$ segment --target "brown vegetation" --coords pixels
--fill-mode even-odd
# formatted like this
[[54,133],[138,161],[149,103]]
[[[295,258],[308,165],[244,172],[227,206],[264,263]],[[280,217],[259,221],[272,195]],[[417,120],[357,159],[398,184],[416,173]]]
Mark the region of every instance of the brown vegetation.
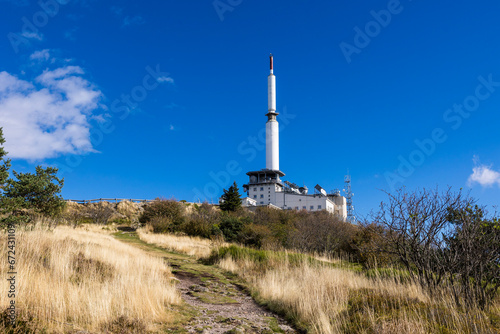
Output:
[[[138,333],[160,330],[160,324],[172,322],[172,315],[165,306],[179,304],[181,299],[170,281],[170,271],[159,258],[152,258],[138,250],[125,245],[102,233],[104,224],[115,222],[129,224],[141,222],[137,234],[142,241],[175,252],[185,253],[200,260],[197,265],[215,264],[243,279],[255,299],[269,308],[286,316],[297,326],[312,333],[493,333],[500,332],[500,302],[498,298],[500,239],[499,219],[486,219],[484,210],[450,193],[429,195],[425,192],[412,194],[397,193],[363,226],[352,225],[327,212],[287,211],[259,208],[254,212],[243,210],[223,212],[205,203],[200,205],[164,200],[139,205],[134,203],[68,204],[65,218],[75,226],[90,221],[101,224],[86,225],[87,230],[58,227],[53,231],[37,228],[32,231],[19,231],[19,262],[25,266],[19,286],[23,293],[19,300],[18,328],[68,332],[82,330],[99,332]],[[6,297],[0,295],[0,305],[6,305]],[[6,264],[0,265],[2,273],[6,272]],[[4,317],[2,313],[0,326],[5,326]],[[241,246],[226,244],[224,240],[236,243]],[[4,237],[0,242],[4,248],[6,242]]]
[[[402,282],[396,274],[386,278],[376,275],[369,279],[363,271],[357,273],[350,269],[348,264],[339,265],[343,261],[333,260],[320,264],[305,257],[299,261],[291,254],[280,256],[276,254],[259,255],[253,254],[251,250],[242,251],[237,256],[229,251],[218,263],[222,268],[240,275],[248,282],[255,298],[261,303],[293,320],[297,326],[315,333],[327,334],[338,333],[494,333],[500,330],[499,313],[486,313],[476,308],[465,310],[457,307],[452,298],[446,291],[430,295],[418,284]],[[264,266],[259,259],[265,259]]]
[[[173,284],[170,270],[161,259],[150,256],[135,248],[124,244],[105,234],[60,226],[53,230],[37,227],[30,231],[18,230],[16,235],[17,247],[16,256],[18,267],[16,304],[18,312],[18,328],[42,328],[50,332],[72,332],[78,330],[98,332],[117,327],[120,319],[127,319],[128,326],[134,326],[142,333],[144,328],[154,331],[160,324],[172,321],[172,316],[166,306],[180,303],[181,299]],[[6,261],[1,261],[0,266],[1,276],[5,277],[8,270]],[[0,294],[0,304],[5,309],[9,302],[6,294]],[[6,249],[6,235],[2,233],[0,244],[0,249]],[[7,281],[3,279],[0,283],[0,290],[8,292]],[[3,332],[8,330],[4,322]],[[134,331],[121,331],[125,333],[134,333]]]
[[201,258],[208,257],[211,252],[213,244],[210,240],[198,237],[178,236],[167,234],[160,234],[152,233],[151,228],[147,227],[136,230],[140,239],[147,243],[156,245],[165,249],[189,255],[198,259]]
[[69,223],[75,225],[86,223],[93,223],[102,225],[114,222],[129,224],[138,223],[139,218],[143,211],[146,204],[142,203],[136,203],[128,201],[123,201],[118,203],[102,202],[81,204],[69,201],[68,201],[62,216]]
[[378,246],[384,246],[384,251],[397,257],[399,261],[418,282],[431,293],[444,287],[450,290],[458,306],[479,307],[486,310],[497,294],[500,287],[500,220],[496,218],[487,218],[486,209],[475,205],[474,200],[460,192],[454,193],[449,189],[444,192],[423,190],[409,194],[404,188],[393,194],[389,194],[388,203],[382,203],[379,212],[373,217],[374,225],[385,229],[379,236],[384,242]]

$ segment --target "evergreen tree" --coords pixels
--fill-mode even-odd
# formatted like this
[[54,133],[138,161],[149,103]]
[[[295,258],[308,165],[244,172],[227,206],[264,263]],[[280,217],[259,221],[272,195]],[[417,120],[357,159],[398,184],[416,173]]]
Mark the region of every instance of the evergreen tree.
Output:
[[29,173],[22,173],[12,172],[17,180],[11,179],[7,180],[7,185],[5,186],[3,196],[7,199],[15,200],[19,203],[21,208],[31,209],[43,214],[51,216],[55,215],[61,212],[65,205],[64,200],[58,194],[60,193],[64,183],[64,179],[60,179],[56,175],[59,169],[51,167],[44,168],[37,165],[35,174]]
[[223,211],[232,211],[232,212],[236,211],[241,208],[242,201],[241,198],[237,184],[234,182],[232,186],[230,186],[228,190],[224,189],[224,193],[221,197],[220,209]]
[[7,152],[5,150],[3,146],[5,142],[3,135],[3,128],[0,128],[0,213],[2,217],[0,219],[0,227],[4,227],[12,223],[19,223],[28,221],[23,217],[18,217],[14,214],[21,205],[21,201],[18,199],[5,198],[4,194],[5,188],[8,181],[10,164],[10,159],[6,159]]
[[61,191],[64,181],[56,176],[58,169],[49,167],[44,169],[40,166],[36,167],[36,174],[26,173],[18,173],[13,170],[14,179],[9,178],[10,159],[6,159],[7,153],[2,145],[6,142],[3,136],[3,129],[0,127],[0,213],[2,216],[0,219],[0,225],[4,225],[12,223],[25,223],[30,220],[28,210],[48,215],[54,215],[62,211],[65,204],[64,200],[58,195]]
[[5,140],[3,137],[3,128],[0,128],[0,189],[4,189],[4,185],[8,178],[9,174],[8,169],[9,171],[10,165],[10,160],[6,160],[5,157],[7,154],[3,146],[4,142],[5,144]]

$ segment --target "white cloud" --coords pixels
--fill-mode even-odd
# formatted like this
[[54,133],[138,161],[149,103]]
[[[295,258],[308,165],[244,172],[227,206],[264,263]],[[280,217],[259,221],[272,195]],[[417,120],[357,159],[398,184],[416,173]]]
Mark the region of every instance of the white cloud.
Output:
[[85,73],[79,66],[66,66],[51,70],[46,70],[32,81],[24,80],[6,72],[0,72],[0,125],[3,129],[6,141],[5,146],[10,158],[33,160],[38,160],[55,157],[64,154],[82,154],[88,152],[94,152],[90,139],[90,127],[88,120],[94,117],[98,117],[99,103],[102,93],[88,81],[80,76]]
[[33,60],[44,61],[48,61],[50,58],[50,53],[48,49],[44,49],[44,50],[34,52],[34,53],[30,55],[30,59]]
[[172,131],[176,130],[175,129],[173,125],[170,125],[169,129]]
[[28,39],[36,39],[40,41],[43,40],[43,35],[39,33],[34,32],[30,32],[26,31],[26,32],[21,33],[21,36]]
[[162,76],[160,77],[158,77],[157,80],[159,83],[163,83],[165,82],[174,84],[172,83],[174,83],[174,79],[170,77]]
[[473,173],[469,176],[468,181],[468,186],[472,186],[477,183],[484,187],[490,187],[496,185],[500,186],[500,173],[492,169],[491,166],[480,165],[473,168]]

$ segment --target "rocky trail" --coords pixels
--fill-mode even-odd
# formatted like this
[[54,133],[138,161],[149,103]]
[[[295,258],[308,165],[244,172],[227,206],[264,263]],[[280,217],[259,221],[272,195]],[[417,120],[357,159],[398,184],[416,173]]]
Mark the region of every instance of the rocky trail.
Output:
[[205,334],[258,333],[266,334],[279,333],[298,333],[283,318],[265,309],[256,303],[240,284],[239,280],[236,276],[226,272],[215,266],[201,264],[190,256],[171,252],[144,242],[139,239],[135,232],[122,232],[115,233],[115,237],[122,241],[132,244],[145,250],[154,255],[163,257],[172,268],[173,273],[178,281],[177,285],[185,304],[177,310],[180,315],[176,322],[175,326],[170,329],[171,333],[201,333]]

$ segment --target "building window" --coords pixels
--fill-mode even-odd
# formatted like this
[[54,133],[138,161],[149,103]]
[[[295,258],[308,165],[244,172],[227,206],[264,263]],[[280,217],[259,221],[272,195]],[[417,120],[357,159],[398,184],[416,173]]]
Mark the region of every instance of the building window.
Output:
[[254,197],[255,200],[257,197],[257,195],[252,196]]
[[262,187],[261,186],[260,191],[263,191],[264,189],[264,187]]
[[253,191],[257,191],[257,188],[255,187],[254,186]]
[[321,210],[321,205],[318,205],[318,210]]
[[303,206],[303,209],[306,210],[306,206]]
[[314,210],[314,206],[312,204],[310,207],[310,210]]
[[296,205],[295,210],[299,210],[299,207],[297,206]]
[[264,195],[262,194],[261,193],[260,198],[264,198]]
[[264,204],[263,200],[262,202],[261,200],[260,204]]

